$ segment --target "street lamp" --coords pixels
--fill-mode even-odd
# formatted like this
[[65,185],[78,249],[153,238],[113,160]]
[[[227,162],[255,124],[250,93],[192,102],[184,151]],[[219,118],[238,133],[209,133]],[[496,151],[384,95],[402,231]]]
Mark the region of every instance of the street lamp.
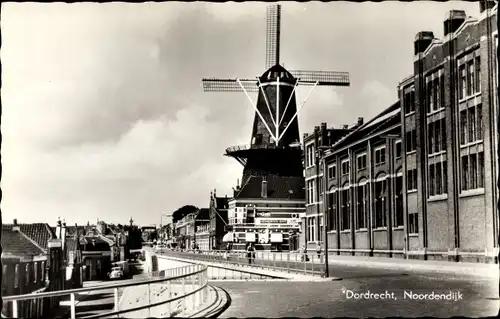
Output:
[[323,169],[323,216],[324,238],[325,260],[325,271],[324,275],[327,279],[329,276],[328,253],[328,228],[329,222],[328,217],[329,219],[328,212],[328,198],[327,194],[328,186],[328,173],[326,163],[326,159],[324,155],[325,150],[329,150],[332,148],[328,146],[318,146],[318,156],[322,159]]

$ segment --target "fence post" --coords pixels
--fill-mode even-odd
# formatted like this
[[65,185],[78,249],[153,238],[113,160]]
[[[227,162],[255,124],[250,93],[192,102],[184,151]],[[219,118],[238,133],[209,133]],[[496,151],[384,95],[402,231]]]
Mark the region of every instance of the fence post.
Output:
[[272,256],[273,256],[272,260],[273,258],[273,270],[275,270],[275,255],[274,252]]
[[303,260],[304,264],[304,274],[307,274],[307,260],[306,256],[308,255],[304,256],[304,262]]
[[[196,275],[191,275],[191,292],[195,291],[195,287]],[[190,300],[191,298],[191,310],[193,310],[197,307],[195,307],[196,299],[196,294],[192,294]]]
[[118,288],[114,288],[114,299],[115,307],[115,311],[118,311],[119,310],[118,297]]
[[288,252],[287,257],[287,265],[286,269],[287,267],[287,271],[289,274],[290,270],[290,255]]
[[[150,284],[148,282],[147,288],[148,286],[148,304],[151,304]],[[151,317],[151,307],[148,307],[148,317]]]
[[11,301],[13,302],[13,318],[18,318],[18,301],[16,300]]
[[76,294],[72,293],[70,295],[70,303],[71,315],[71,319],[75,319],[76,317],[76,308],[75,310],[76,304],[75,299],[75,295]]

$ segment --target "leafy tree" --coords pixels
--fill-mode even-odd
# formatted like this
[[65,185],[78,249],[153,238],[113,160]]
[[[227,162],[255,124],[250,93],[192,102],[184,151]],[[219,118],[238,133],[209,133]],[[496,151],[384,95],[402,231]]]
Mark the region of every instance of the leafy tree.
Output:
[[185,216],[191,213],[198,211],[198,208],[192,205],[186,205],[178,209],[172,214],[173,222],[176,222],[180,220]]

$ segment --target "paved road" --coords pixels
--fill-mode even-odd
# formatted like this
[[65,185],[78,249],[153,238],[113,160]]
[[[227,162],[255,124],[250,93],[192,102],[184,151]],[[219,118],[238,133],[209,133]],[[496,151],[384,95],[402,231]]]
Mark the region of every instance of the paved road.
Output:
[[[396,270],[376,269],[360,267],[334,266],[331,271],[334,275],[343,277],[343,280],[326,282],[225,282],[219,281],[211,283],[228,291],[232,299],[232,305],[219,317],[223,318],[234,317],[383,317],[394,316],[413,317],[422,316],[440,317],[461,316],[472,317],[495,316],[499,311],[498,282],[490,279],[480,279],[471,277],[434,274],[428,272],[407,274]],[[453,292],[462,294],[463,300],[412,300],[404,297],[404,291],[418,294],[445,293]],[[391,299],[393,292],[395,299],[384,300],[347,298],[350,291],[356,293],[383,293],[387,291]]]

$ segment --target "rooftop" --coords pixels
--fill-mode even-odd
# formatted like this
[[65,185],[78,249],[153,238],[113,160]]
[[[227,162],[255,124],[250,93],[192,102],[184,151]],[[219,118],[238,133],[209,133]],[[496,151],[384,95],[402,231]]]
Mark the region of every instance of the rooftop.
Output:
[[[269,175],[267,178],[267,199],[280,199],[305,200],[304,177],[288,177]],[[250,176],[250,177],[234,197],[237,198],[249,198],[253,199],[262,198],[261,194],[263,177],[261,176]]]

